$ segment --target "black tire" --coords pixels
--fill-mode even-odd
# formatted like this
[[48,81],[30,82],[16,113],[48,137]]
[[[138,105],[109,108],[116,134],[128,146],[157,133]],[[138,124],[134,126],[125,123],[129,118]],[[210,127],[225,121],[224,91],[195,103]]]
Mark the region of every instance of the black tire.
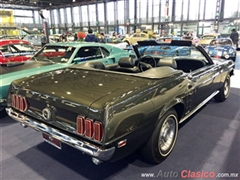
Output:
[[130,45],[129,41],[123,41],[126,42],[128,45],[129,47]]
[[234,57],[232,57],[231,60],[235,62],[236,60],[236,56]]
[[178,117],[176,112],[174,109],[170,109],[165,115],[160,118],[158,123],[151,137],[148,141],[145,147],[143,147],[142,152],[143,156],[153,163],[156,164],[160,163],[165,160],[172,151],[174,146],[176,142],[178,131]]
[[174,55],[175,56],[179,56],[179,52],[177,50]]
[[3,118],[7,116],[8,115],[5,109],[5,108],[1,110],[0,113],[0,118]]
[[219,92],[214,98],[217,102],[221,102],[225,101],[228,97],[230,93],[230,75],[227,75],[227,76],[223,84],[223,85],[219,90]]

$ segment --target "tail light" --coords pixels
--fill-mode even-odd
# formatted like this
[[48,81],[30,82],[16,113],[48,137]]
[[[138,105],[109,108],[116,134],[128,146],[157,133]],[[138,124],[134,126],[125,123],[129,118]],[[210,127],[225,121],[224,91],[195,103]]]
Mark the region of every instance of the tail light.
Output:
[[78,134],[83,135],[84,135],[85,131],[85,126],[84,117],[80,116],[78,116],[77,119],[77,130]]
[[90,119],[86,119],[85,122],[85,136],[89,138],[92,138],[93,134],[93,121]]
[[99,141],[100,142],[101,141],[103,136],[103,132],[102,123],[98,122],[95,122],[94,125],[94,129],[93,127],[94,131],[94,139],[95,141]]
[[94,141],[101,142],[103,138],[103,134],[104,135],[102,123],[97,121],[94,122],[92,119],[88,118],[85,119],[83,116],[78,116],[77,119],[77,132],[78,134],[86,137],[90,139],[93,139]]
[[4,57],[3,53],[0,51],[0,57]]
[[27,107],[27,102],[26,98],[19,95],[13,94],[12,95],[12,107],[14,107],[14,108],[23,112],[26,111]]

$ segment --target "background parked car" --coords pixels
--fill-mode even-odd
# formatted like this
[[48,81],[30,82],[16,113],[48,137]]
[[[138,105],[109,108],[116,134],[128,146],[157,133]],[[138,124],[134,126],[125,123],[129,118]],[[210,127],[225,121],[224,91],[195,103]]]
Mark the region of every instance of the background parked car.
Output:
[[101,61],[106,65],[112,66],[117,66],[117,63],[122,56],[128,56],[132,55],[128,51],[102,43],[95,43],[65,42],[61,42],[57,43],[50,43],[46,45],[35,54],[30,60],[25,62],[20,65],[19,64],[10,66],[0,66],[1,79],[0,94],[0,111],[6,106],[6,102],[7,94],[10,83],[14,80],[24,77],[53,70],[55,70],[63,68],[68,67],[74,64],[78,64],[87,61],[97,61],[95,60]]
[[236,53],[237,55],[236,47],[233,43],[231,39],[229,38],[218,38],[220,39],[215,39],[211,41],[209,45],[205,47],[205,49],[210,56],[212,57],[224,59],[232,59],[234,62],[236,59]]
[[36,51],[30,42],[24,40],[16,39],[10,39],[6,40],[0,40],[0,64],[5,64],[11,62],[22,62],[27,60],[31,58]]
[[216,33],[211,33],[209,34],[205,34],[203,35],[198,43],[202,45],[204,47],[205,47],[210,44],[210,43],[213,39],[220,38],[221,38],[220,34]]
[[138,42],[136,41],[141,41],[149,39],[149,35],[145,33],[141,32],[139,33],[135,33],[133,34],[129,37],[124,38],[124,39],[121,41],[126,42],[130,45],[136,44]]

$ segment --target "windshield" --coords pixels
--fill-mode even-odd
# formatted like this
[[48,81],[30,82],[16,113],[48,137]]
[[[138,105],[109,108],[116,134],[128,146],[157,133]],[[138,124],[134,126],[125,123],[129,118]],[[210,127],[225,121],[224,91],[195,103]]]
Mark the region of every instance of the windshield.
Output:
[[47,45],[36,54],[33,58],[35,60],[44,61],[51,61],[55,63],[64,63],[68,61],[72,56],[74,51],[75,51],[75,47],[67,46],[49,46]]
[[209,36],[202,36],[202,39],[207,39],[205,40],[209,39],[213,39],[217,36],[211,35],[207,35]]
[[232,44],[230,40],[226,39],[220,39],[218,40],[212,40],[210,43],[210,45],[215,46],[232,46]]
[[142,46],[138,49],[141,56],[151,56],[156,58],[156,59],[160,58],[164,58],[184,56],[198,58],[205,58],[200,51],[195,48],[195,46],[189,46],[173,45],[169,44],[169,45],[159,43],[159,45],[149,46]]

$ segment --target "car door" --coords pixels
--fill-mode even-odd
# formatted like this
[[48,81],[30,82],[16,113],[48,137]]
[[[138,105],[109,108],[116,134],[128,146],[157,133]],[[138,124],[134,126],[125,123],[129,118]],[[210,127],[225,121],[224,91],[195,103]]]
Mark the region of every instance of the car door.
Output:
[[217,88],[217,82],[219,82],[219,77],[220,79],[217,66],[216,68],[212,66],[206,66],[200,69],[189,73],[188,77],[190,81],[188,88],[189,88],[190,94],[192,94],[191,99],[191,108],[192,110],[197,106],[202,103],[202,102],[213,94]]

